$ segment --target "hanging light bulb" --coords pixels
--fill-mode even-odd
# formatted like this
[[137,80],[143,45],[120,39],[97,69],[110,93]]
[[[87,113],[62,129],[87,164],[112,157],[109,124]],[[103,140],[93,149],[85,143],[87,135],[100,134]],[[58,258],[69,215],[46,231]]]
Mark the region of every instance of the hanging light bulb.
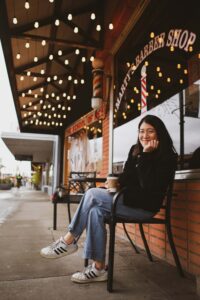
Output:
[[67,59],[66,58],[64,62],[66,66],[67,65],[69,64],[69,60]]
[[53,3],[55,1],[53,0],[49,0],[50,3]]
[[78,80],[76,79],[74,79],[74,84],[78,84]]
[[62,50],[59,50],[58,53],[59,56],[62,56]]
[[45,70],[43,69],[39,72],[43,75],[45,72]]
[[19,53],[17,53],[16,58],[17,59],[19,60],[21,58],[21,54]]
[[35,29],[36,28],[39,28],[39,22],[37,20],[34,24]]
[[61,78],[58,83],[61,85],[63,82],[63,80]]
[[27,71],[27,76],[30,76],[31,74],[31,72],[29,71]]
[[75,52],[76,55],[79,55],[80,51],[79,49],[76,49]]
[[66,93],[63,93],[63,97],[66,97]]
[[29,9],[30,7],[29,1],[25,1],[25,6],[24,4],[25,9]]
[[151,32],[150,34],[150,38],[154,38],[155,35],[154,32]]
[[30,48],[30,44],[31,43],[27,42],[26,41],[25,46],[27,49]]
[[74,96],[71,98],[76,99],[76,95],[72,95]]
[[68,100],[72,99],[71,98],[68,94],[67,99]]
[[96,16],[95,13],[91,13],[91,17],[90,15],[91,20],[95,20]]
[[67,20],[72,20],[73,17],[71,13],[69,13],[67,17],[69,19]]
[[70,74],[68,77],[69,82],[71,79],[72,81],[72,76]]
[[90,59],[90,61],[94,61],[94,56],[91,56]]
[[77,26],[75,27],[74,28],[74,33],[78,33],[79,30]]
[[51,53],[49,56],[49,60],[53,60],[53,55]]
[[22,82],[24,80],[24,76],[21,76],[20,79]]
[[86,58],[84,57],[82,57],[81,61],[84,62],[86,61]]
[[109,30],[113,30],[114,28],[113,24],[111,23],[109,23]]
[[35,83],[37,81],[37,77],[34,77],[33,80]]
[[15,26],[18,22],[17,18],[14,16],[13,19],[13,24],[15,24]]
[[81,84],[84,84],[85,83],[84,79],[81,79]]
[[55,26],[59,26],[60,24],[60,23],[59,19],[56,19],[55,22]]
[[36,55],[34,58],[34,62],[38,62],[38,57]]
[[98,24],[96,27],[97,32],[98,31],[101,31],[101,25]]
[[46,44],[46,40],[42,40],[41,44],[43,45],[41,46],[45,46]]

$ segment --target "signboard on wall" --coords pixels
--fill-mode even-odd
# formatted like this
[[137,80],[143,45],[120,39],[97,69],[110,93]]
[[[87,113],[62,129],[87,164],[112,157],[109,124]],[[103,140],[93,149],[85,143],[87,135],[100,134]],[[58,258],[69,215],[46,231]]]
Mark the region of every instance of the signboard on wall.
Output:
[[104,118],[105,114],[105,104],[103,104],[99,109],[95,110],[93,110],[78,120],[65,130],[65,137],[72,135],[78,131],[95,122],[99,120],[100,119]]

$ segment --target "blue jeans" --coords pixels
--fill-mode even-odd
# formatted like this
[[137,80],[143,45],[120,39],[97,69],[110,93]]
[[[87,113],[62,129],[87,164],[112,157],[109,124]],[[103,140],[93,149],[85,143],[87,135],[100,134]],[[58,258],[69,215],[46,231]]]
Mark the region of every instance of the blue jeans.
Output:
[[[106,230],[104,220],[105,217],[110,215],[113,196],[113,194],[109,193],[106,189],[98,188],[90,188],[84,195],[77,210],[76,211],[70,224],[69,225],[69,230],[73,235],[75,237],[79,237],[86,228],[86,238],[84,246],[84,258],[91,259],[103,262],[105,260],[106,238]],[[123,198],[121,197],[118,202],[116,211],[117,215],[129,217],[134,217],[139,220],[144,220],[152,217],[155,213],[141,209],[132,208],[127,206],[123,205]]]

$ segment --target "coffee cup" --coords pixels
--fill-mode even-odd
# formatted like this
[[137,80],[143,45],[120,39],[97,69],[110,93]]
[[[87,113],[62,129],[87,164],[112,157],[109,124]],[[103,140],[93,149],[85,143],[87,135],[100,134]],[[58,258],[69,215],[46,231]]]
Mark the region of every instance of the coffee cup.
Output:
[[113,175],[108,175],[107,180],[107,187],[109,192],[113,193],[117,192],[118,188],[118,177]]

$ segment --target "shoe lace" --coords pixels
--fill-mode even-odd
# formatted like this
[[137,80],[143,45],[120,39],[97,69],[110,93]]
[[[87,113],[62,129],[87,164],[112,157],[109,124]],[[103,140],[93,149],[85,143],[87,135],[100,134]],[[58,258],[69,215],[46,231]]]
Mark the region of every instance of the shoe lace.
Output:
[[56,249],[60,242],[62,242],[61,238],[59,238],[59,239],[52,243],[52,248],[53,250]]
[[93,265],[89,265],[84,269],[83,273],[85,274],[87,274],[93,269]]

